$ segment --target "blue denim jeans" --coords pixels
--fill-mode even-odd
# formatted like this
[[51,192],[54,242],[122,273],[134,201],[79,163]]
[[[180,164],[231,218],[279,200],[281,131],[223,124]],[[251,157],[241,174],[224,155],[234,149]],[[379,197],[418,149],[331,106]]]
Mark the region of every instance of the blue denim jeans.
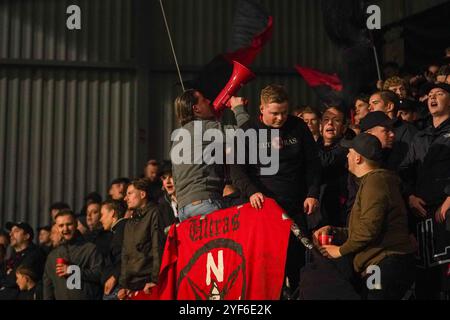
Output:
[[179,209],[179,217],[180,221],[182,221],[198,215],[205,215],[217,210],[223,208],[223,200],[218,200],[206,199],[208,200],[203,200],[198,203],[193,204],[189,204]]

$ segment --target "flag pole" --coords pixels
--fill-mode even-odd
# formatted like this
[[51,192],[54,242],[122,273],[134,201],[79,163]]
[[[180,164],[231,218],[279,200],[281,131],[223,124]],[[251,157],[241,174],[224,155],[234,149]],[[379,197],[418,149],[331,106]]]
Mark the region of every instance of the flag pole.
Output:
[[374,44],[373,46],[373,50],[375,59],[376,67],[377,67],[378,79],[381,81],[382,80],[381,75],[379,63],[377,54],[377,50]]
[[377,71],[378,76],[378,80],[381,81],[382,81],[381,72],[378,58],[377,49],[375,45],[375,44],[372,32],[369,31],[368,33],[369,33],[370,40],[372,47],[374,55]]
[[165,24],[169,40],[171,46],[172,52],[177,70],[178,76],[184,93],[185,89],[184,84],[179,66],[174,47],[170,31],[167,21],[165,12],[162,0],[159,0],[163,17]]
[[306,237],[300,229],[299,227],[288,214],[284,213],[282,215],[283,219],[288,219],[292,221],[291,224],[291,231],[294,235],[306,248],[310,250],[314,247],[310,240]]

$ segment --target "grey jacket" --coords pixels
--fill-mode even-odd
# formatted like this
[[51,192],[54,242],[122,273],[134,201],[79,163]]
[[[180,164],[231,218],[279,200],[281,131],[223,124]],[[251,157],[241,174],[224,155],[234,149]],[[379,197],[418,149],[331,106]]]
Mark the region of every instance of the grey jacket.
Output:
[[[182,138],[173,142],[171,153],[173,175],[179,209],[195,201],[211,199],[221,199],[223,192],[225,175],[224,170],[225,166],[222,164],[206,164],[201,157],[205,148],[211,142],[202,140],[204,132],[209,129],[216,129],[222,131],[222,127],[219,122],[210,120],[195,120],[186,124],[178,130],[178,136],[185,135],[191,139],[189,144]],[[179,163],[178,159],[178,155],[183,156],[183,163]],[[198,155],[194,153],[200,151]],[[189,152],[183,154],[183,151]],[[193,134],[197,134],[196,138]]]
[[[100,279],[103,266],[103,258],[100,253],[96,250],[96,246],[90,242],[86,242],[81,236],[78,236],[68,243],[60,245],[51,251],[48,256],[46,261],[43,282],[43,294],[44,300],[90,300],[101,299],[102,295],[102,288]],[[67,284],[68,280],[72,283],[71,279],[58,277],[56,274],[56,258],[65,258],[71,265],[75,265],[80,268],[81,282],[81,289],[69,289]]]

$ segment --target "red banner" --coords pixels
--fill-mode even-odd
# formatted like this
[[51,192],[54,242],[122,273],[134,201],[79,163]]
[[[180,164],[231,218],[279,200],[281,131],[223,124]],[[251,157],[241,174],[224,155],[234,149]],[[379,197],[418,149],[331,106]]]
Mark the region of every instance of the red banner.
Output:
[[254,209],[248,204],[217,211],[203,217],[198,216],[185,221],[177,226],[171,226],[166,244],[162,262],[158,287],[160,299],[213,300],[279,300],[284,277],[286,257],[291,221],[282,217],[283,211],[274,200],[266,198],[263,209],[259,210]]
[[342,82],[336,74],[331,74],[333,75],[323,73],[314,69],[300,66],[296,65],[295,67],[298,73],[303,77],[310,87],[314,87],[322,85],[328,86],[333,90],[340,92],[343,88]]

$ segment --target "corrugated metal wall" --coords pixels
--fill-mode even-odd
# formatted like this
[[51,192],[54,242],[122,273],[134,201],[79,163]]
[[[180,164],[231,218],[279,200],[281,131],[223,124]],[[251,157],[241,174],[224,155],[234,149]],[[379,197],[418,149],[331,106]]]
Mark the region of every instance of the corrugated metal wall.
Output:
[[[78,211],[81,207],[84,196],[91,191],[98,191],[105,196],[109,182],[117,176],[133,176],[136,171],[136,75],[133,44],[134,38],[133,1],[125,0],[68,1],[60,0],[0,0],[0,225],[9,220],[27,220],[35,227],[49,222],[48,207],[53,201],[65,201]],[[82,30],[67,30],[66,25],[66,8],[73,4],[81,6]]]

